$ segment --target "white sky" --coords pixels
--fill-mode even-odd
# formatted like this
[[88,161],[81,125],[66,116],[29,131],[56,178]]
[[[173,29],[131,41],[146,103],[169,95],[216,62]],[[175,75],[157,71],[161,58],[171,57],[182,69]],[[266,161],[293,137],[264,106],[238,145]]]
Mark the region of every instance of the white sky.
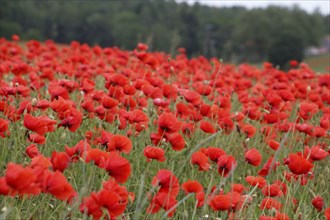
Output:
[[326,15],[330,14],[330,0],[276,0],[278,1],[272,0],[218,0],[176,0],[179,2],[185,2],[190,3],[199,2],[200,4],[214,6],[223,7],[240,6],[244,6],[249,9],[254,8],[264,8],[270,5],[274,5],[288,7],[292,7],[293,5],[297,5],[302,9],[306,10],[307,12],[311,13],[317,8],[319,8],[320,12],[324,15]]

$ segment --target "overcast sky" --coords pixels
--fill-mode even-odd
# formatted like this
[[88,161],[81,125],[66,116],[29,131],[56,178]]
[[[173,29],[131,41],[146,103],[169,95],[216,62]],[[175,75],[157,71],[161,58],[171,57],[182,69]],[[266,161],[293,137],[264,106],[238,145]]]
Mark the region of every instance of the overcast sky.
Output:
[[199,2],[200,4],[217,6],[221,7],[221,6],[225,7],[226,5],[227,7],[234,6],[244,6],[250,9],[253,8],[264,8],[270,5],[275,5],[287,7],[292,7],[293,5],[297,5],[301,8],[311,13],[317,8],[319,8],[320,12],[325,15],[326,15],[330,14],[330,0],[276,0],[278,1],[272,0],[218,0],[178,0],[178,2],[186,2],[190,3]]

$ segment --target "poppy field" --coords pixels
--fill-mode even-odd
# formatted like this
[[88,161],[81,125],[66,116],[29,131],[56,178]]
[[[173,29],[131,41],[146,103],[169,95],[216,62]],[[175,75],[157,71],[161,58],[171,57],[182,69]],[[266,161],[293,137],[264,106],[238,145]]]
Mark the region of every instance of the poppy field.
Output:
[[114,47],[102,48],[73,41],[70,45],[59,45],[50,40],[43,42],[33,40],[21,44],[17,35],[10,40],[0,38],[0,219],[7,219],[198,219],[249,219],[272,220],[303,219],[330,219],[330,169],[329,164],[330,142],[330,74],[325,70],[321,73],[315,72],[305,63],[291,62],[291,69],[285,72],[266,62],[259,68],[245,64],[235,66],[214,58],[208,60],[204,57],[188,58],[184,48],[179,48],[176,57],[160,52],[149,52],[147,44],[140,43],[132,52]]

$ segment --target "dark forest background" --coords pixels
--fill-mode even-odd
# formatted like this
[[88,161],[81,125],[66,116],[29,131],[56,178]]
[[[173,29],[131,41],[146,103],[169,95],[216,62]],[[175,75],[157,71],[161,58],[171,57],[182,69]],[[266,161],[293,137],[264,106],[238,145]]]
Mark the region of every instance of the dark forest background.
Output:
[[59,43],[68,43],[74,40],[92,45],[111,46],[118,46],[124,49],[133,49],[140,42],[145,42],[154,50],[159,50],[175,54],[177,47],[185,47],[189,56],[204,55],[208,57],[215,56],[227,60],[240,62],[244,61],[255,62],[266,59],[273,44],[283,37],[284,33],[304,48],[312,46],[318,46],[323,37],[330,34],[329,15],[323,15],[318,12],[308,13],[298,7],[288,8],[271,6],[264,9],[255,9],[249,10],[243,7],[235,7],[219,8],[207,6],[196,3],[192,5],[185,3],[178,3],[173,0],[116,1],[86,1],[80,0],[34,1],[0,0],[0,36],[8,38],[15,33],[20,35],[22,40],[28,40],[32,39],[41,40],[51,39]]

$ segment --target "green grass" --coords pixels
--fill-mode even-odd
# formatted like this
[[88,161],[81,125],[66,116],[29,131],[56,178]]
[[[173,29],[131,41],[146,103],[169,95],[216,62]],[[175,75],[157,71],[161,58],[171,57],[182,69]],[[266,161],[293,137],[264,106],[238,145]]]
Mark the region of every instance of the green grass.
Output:
[[330,54],[328,53],[326,54],[317,56],[309,57],[304,60],[304,62],[308,64],[314,71],[319,72],[328,72],[329,74],[330,68]]

